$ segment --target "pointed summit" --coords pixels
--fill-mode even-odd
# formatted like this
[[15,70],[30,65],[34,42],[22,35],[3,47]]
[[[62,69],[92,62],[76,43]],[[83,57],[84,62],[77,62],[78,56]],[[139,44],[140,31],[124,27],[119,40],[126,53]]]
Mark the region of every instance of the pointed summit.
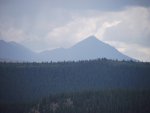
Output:
[[78,44],[84,42],[84,43],[87,42],[91,43],[100,42],[100,40],[93,35],[90,36],[78,43]]
[[84,40],[96,41],[99,40],[96,36],[92,35],[88,37]]
[[[102,47],[107,45],[107,44],[101,41],[93,35],[91,36],[90,36],[83,40],[78,43],[71,48],[81,48],[79,49],[84,48],[90,50],[93,48],[94,49],[98,49],[100,46]],[[108,45],[108,46],[109,46],[110,45]],[[98,47],[98,48],[97,48],[97,47]]]

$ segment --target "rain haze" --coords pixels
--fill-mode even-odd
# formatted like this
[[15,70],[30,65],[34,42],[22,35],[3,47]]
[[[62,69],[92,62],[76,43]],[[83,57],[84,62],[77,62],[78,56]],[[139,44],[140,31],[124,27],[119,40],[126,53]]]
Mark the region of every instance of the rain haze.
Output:
[[88,37],[88,36],[95,35],[98,39],[111,45],[124,54],[133,58],[138,59],[144,61],[150,61],[150,0],[73,0],[12,0],[0,0],[0,40],[11,41],[17,42],[34,51],[39,52],[46,50],[50,50],[61,47],[68,48],[72,46],[78,42]]

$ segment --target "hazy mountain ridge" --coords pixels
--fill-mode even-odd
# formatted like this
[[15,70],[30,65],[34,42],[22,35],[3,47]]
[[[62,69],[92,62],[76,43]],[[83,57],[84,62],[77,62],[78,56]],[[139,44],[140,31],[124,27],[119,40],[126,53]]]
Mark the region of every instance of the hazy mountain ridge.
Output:
[[0,59],[2,59],[2,61],[12,61],[10,62],[17,61],[34,61],[36,56],[37,56],[37,54],[29,49],[17,43],[13,42],[6,42],[2,40],[0,40]]
[[[10,42],[0,41],[0,59],[2,59],[2,61],[20,61],[20,62],[24,61],[28,61],[30,62],[35,61],[39,62],[46,61],[73,61],[94,59],[101,58],[113,59],[124,60],[129,60],[133,59],[121,53],[113,47],[107,44],[102,42],[99,40],[94,36],[91,36],[87,38],[78,43],[71,47],[66,49],[62,48],[55,49],[50,51],[44,51],[40,53],[36,53],[32,51],[21,45],[14,42]],[[8,60],[9,59],[11,60]]]

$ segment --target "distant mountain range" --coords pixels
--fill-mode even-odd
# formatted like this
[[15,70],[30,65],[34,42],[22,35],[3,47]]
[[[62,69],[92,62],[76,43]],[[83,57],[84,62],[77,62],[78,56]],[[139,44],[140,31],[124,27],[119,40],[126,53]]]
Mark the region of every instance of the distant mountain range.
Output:
[[85,60],[101,58],[113,59],[122,60],[129,60],[133,59],[123,54],[118,51],[113,47],[99,40],[94,36],[91,36],[78,43],[70,48],[64,49],[65,48],[60,48],[48,51],[44,51],[40,53],[38,53],[34,52],[19,44],[14,42],[6,42],[2,40],[0,40],[0,61],[10,61],[14,62],[16,61],[21,62],[26,61],[31,62],[35,61],[39,62],[46,61],[72,61]]
[[0,40],[0,61],[9,61],[13,62],[18,61],[34,61],[36,56],[37,56],[37,54],[23,46],[17,43],[13,42],[6,42],[2,40]]

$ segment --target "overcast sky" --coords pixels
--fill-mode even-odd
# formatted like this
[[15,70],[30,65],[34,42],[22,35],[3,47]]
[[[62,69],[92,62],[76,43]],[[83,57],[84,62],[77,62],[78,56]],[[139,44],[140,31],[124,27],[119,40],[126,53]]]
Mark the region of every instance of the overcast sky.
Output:
[[110,44],[121,52],[131,57],[145,61],[150,61],[150,0],[88,0],[0,0],[0,39],[7,41],[14,41],[24,45],[29,48],[37,52],[61,47],[67,48],[84,39],[91,35],[95,35],[100,40]]

